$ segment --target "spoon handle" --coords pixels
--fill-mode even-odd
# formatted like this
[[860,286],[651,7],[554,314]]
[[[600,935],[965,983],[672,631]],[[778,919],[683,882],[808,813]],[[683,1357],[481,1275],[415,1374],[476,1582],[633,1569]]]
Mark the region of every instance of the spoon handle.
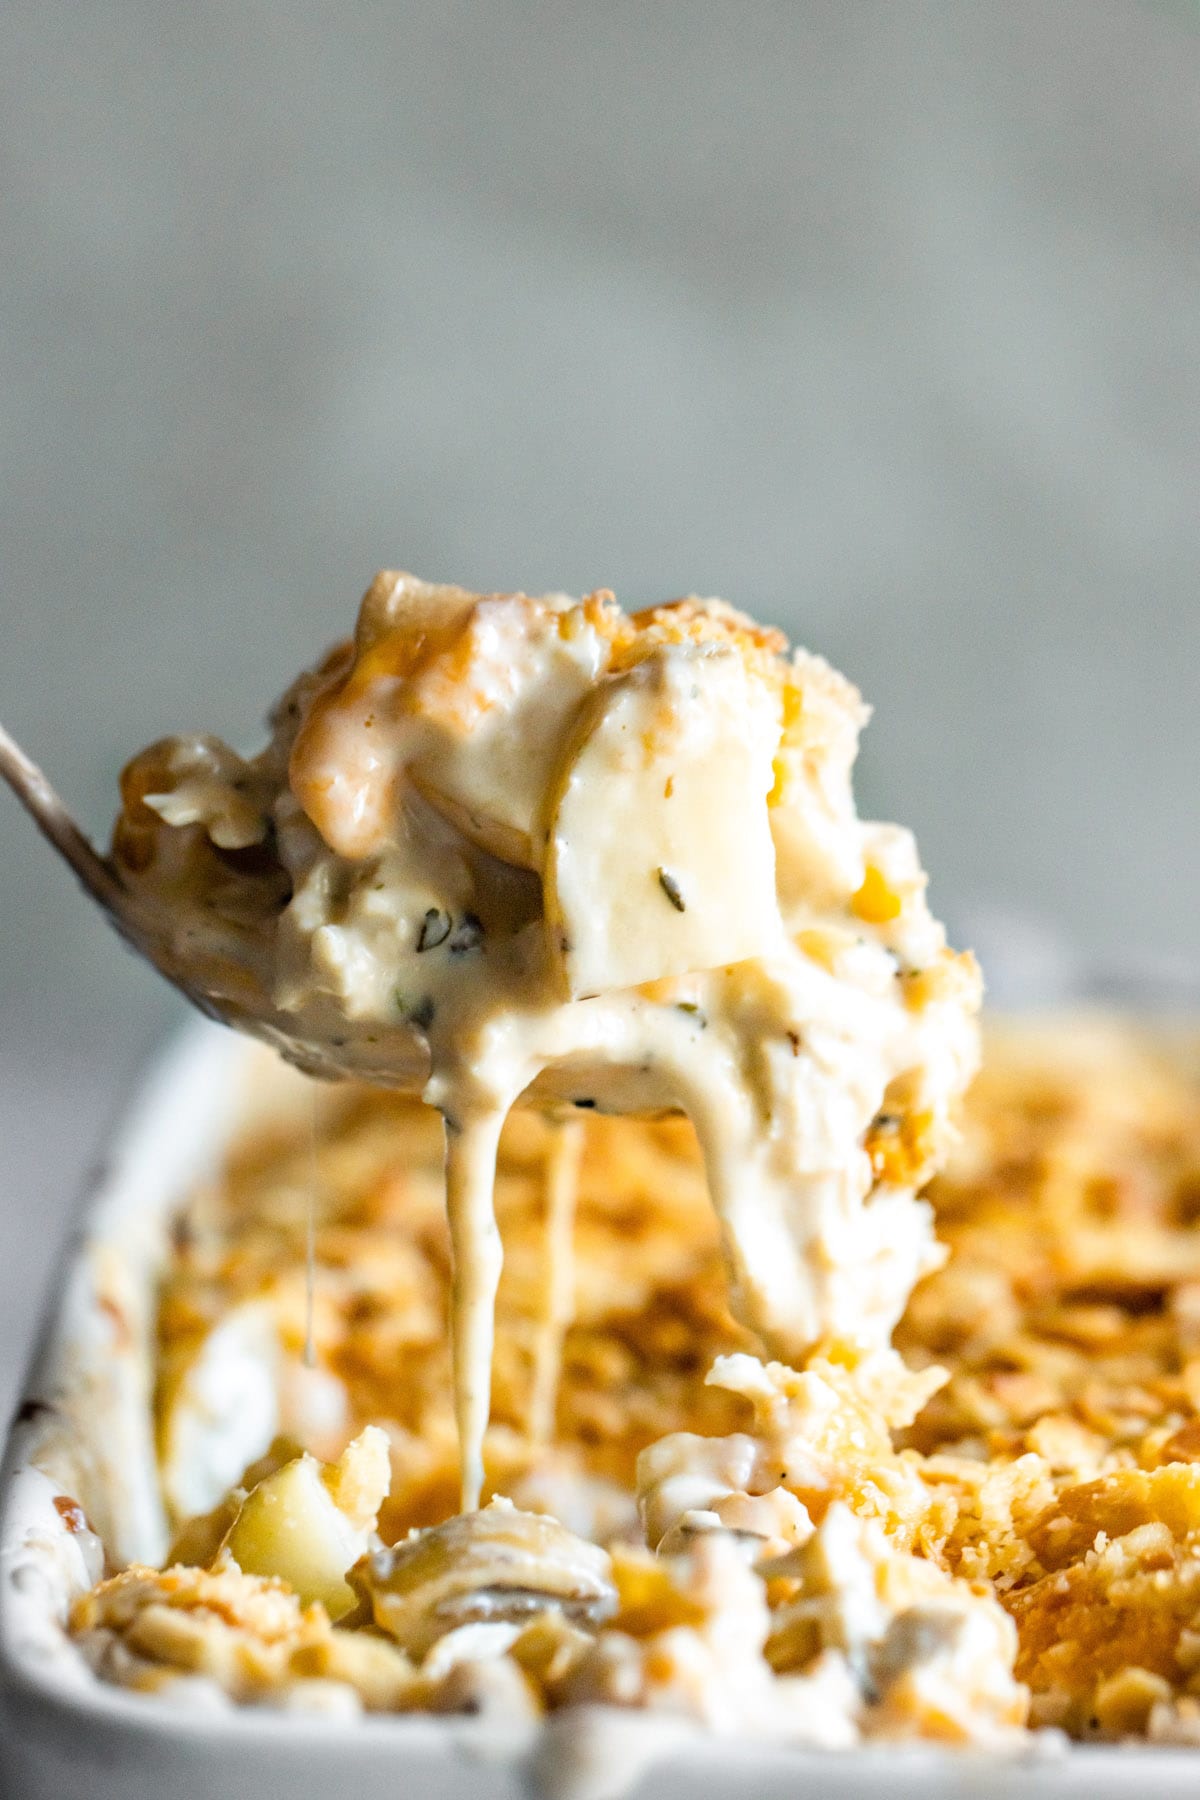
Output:
[[110,914],[119,915],[123,912],[124,889],[113,868],[98,852],[76,823],[43,772],[0,724],[0,775],[21,802],[45,837],[69,865],[88,893]]

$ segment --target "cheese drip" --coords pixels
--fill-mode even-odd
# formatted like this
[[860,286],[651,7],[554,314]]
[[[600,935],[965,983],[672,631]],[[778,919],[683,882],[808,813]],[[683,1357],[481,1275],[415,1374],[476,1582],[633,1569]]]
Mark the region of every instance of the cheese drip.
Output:
[[573,1232],[583,1148],[582,1121],[570,1119],[556,1123],[545,1170],[545,1230],[542,1313],[534,1349],[532,1385],[529,1410],[529,1436],[536,1445],[547,1445],[553,1438],[564,1338],[574,1311],[574,1271]]
[[475,1511],[480,1503],[484,1479],[484,1441],[489,1418],[495,1299],[502,1267],[502,1249],[494,1211],[495,1160],[505,1112],[493,1108],[459,1122],[446,1115],[446,1197],[453,1255],[452,1316],[455,1411],[459,1438],[463,1513]]

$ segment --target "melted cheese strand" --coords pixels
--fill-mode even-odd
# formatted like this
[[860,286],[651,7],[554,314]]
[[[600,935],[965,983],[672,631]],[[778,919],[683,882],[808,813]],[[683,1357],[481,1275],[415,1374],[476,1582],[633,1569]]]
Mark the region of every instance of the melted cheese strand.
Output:
[[446,1200],[452,1247],[452,1339],[456,1418],[460,1447],[462,1512],[476,1511],[480,1503],[484,1478],[483,1448],[489,1419],[495,1300],[504,1256],[493,1207],[496,1156],[507,1107],[488,1107],[460,1115],[444,1111],[446,1152]]
[[316,1197],[319,1178],[317,1102],[315,1088],[310,1095],[309,1130],[309,1178],[306,1191],[305,1245],[305,1332],[303,1358],[305,1368],[314,1368],[316,1363],[314,1328],[316,1274]]
[[580,1119],[567,1119],[555,1123],[545,1169],[545,1233],[542,1307],[535,1347],[532,1390],[529,1414],[529,1435],[534,1444],[545,1445],[553,1435],[564,1338],[574,1311],[574,1274],[573,1233],[583,1146],[583,1125]]

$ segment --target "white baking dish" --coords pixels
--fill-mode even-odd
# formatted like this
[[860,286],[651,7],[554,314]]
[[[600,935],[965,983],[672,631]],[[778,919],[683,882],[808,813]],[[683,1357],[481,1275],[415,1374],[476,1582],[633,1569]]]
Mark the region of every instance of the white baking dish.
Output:
[[766,1750],[629,1715],[594,1713],[506,1733],[472,1720],[374,1717],[351,1721],[163,1702],[104,1687],[87,1670],[61,1629],[69,1599],[90,1582],[82,1540],[54,1504],[57,1496],[77,1500],[116,1560],[160,1560],[166,1530],[157,1491],[151,1423],[151,1342],[155,1280],[165,1254],[172,1211],[248,1112],[267,1104],[266,1051],[199,1023],[182,1035],[141,1090],[114,1142],[67,1250],[5,1456],[0,1524],[0,1673],[3,1707],[4,1794],[22,1800],[265,1800],[285,1795],[291,1800],[510,1800],[536,1794],[676,1800],[782,1800],[784,1796],[888,1796],[890,1800],[947,1800],[968,1795],[1093,1800],[1192,1794],[1200,1783],[1200,1756],[1183,1750],[1068,1748],[1050,1738],[1015,1757],[993,1758],[921,1748],[836,1753]]

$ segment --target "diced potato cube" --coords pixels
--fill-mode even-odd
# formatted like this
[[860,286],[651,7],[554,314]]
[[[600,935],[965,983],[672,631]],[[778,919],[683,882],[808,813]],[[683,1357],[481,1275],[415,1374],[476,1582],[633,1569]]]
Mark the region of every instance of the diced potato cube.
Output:
[[205,1569],[211,1566],[233,1523],[249,1490],[303,1453],[303,1446],[292,1438],[281,1436],[273,1441],[267,1452],[246,1470],[239,1485],[231,1489],[215,1507],[186,1521],[172,1542],[164,1567],[182,1564]]
[[545,872],[546,916],[569,994],[575,998],[773,954],[783,941],[775,884],[775,856],[767,809],[780,726],[778,699],[731,650],[676,646],[659,651],[600,689],[563,769],[552,817]]
[[312,1455],[302,1455],[266,1478],[248,1494],[222,1546],[245,1573],[278,1577],[287,1582],[305,1605],[319,1601],[334,1621],[351,1611],[357,1600],[344,1575],[362,1556],[389,1483],[389,1459],[386,1435],[376,1427],[368,1427],[350,1446],[336,1465],[321,1465]]

